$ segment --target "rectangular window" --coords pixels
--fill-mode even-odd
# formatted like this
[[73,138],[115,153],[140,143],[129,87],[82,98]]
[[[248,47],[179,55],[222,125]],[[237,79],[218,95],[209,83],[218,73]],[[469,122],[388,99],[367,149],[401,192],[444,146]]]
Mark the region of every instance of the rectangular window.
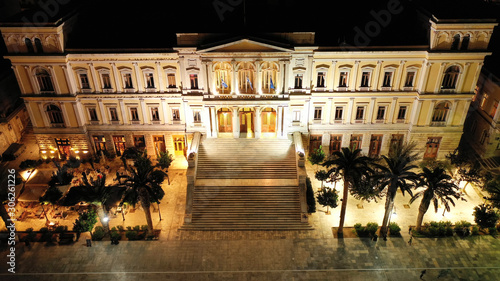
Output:
[[324,72],[318,72],[317,79],[317,87],[325,87],[325,81],[326,73]]
[[135,135],[133,136],[134,142],[134,146],[139,149],[144,149],[146,147],[145,143],[145,139],[143,135]]
[[499,101],[494,101],[494,102],[489,115],[490,115],[490,117],[494,118],[495,115],[497,111],[499,103],[497,102]]
[[310,139],[310,143],[309,152],[310,153],[316,150],[321,146],[322,142],[322,136],[320,135],[311,135]]
[[376,157],[380,156],[380,152],[382,141],[382,135],[372,135],[371,138],[370,142],[369,155],[371,157]]
[[201,121],[201,111],[199,110],[194,110],[193,113],[194,122],[196,123],[200,123]]
[[392,78],[393,72],[389,71],[384,73],[383,83],[382,87],[391,87]]
[[198,79],[197,74],[190,74],[190,83],[191,89],[198,89]]
[[130,108],[130,113],[132,122],[133,121],[139,121],[139,117],[137,108]]
[[361,87],[369,87],[370,76],[370,72],[362,72],[361,83]]
[[88,109],[89,113],[89,116],[91,121],[98,121],[98,118],[97,113],[95,108],[90,108]]
[[300,122],[300,118],[301,112],[300,110],[296,110],[294,111],[293,112],[293,122]]
[[173,108],[172,111],[172,120],[175,121],[180,121],[180,114],[179,109],[175,108]]
[[487,98],[488,100],[489,95],[485,93],[483,93],[483,98],[480,105],[481,109],[484,109]]
[[342,135],[331,135],[330,142],[330,154],[331,154],[336,151],[340,151],[341,150],[342,140]]
[[363,106],[359,106],[357,107],[356,116],[356,120],[363,120],[364,118],[364,111],[365,107]]
[[350,145],[350,149],[352,150],[361,149],[362,139],[362,135],[353,135],[351,136]]
[[335,114],[335,120],[342,120],[343,118],[343,107],[336,107]]
[[81,85],[82,89],[90,89],[90,86],[87,74],[85,73],[83,73],[79,75],[80,77]]
[[413,87],[414,83],[415,76],[415,72],[413,71],[409,72],[407,72],[407,74],[405,82],[405,87]]
[[322,116],[322,107],[315,107],[314,116],[314,120],[321,120]]
[[397,119],[400,120],[404,120],[406,117],[407,106],[400,106]]
[[347,87],[348,72],[344,71],[340,72],[339,82],[339,86],[337,87]]
[[389,150],[389,154],[392,154],[395,148],[400,146],[403,144],[404,136],[403,134],[393,134],[391,138]]
[[295,89],[302,89],[303,74],[296,74],[295,77]]
[[111,82],[110,75],[107,73],[103,73],[101,77],[102,77],[103,87],[105,89],[109,89],[113,88],[111,86]]
[[118,121],[118,116],[116,108],[109,108],[110,118],[111,121]]
[[152,121],[159,121],[160,119],[159,115],[159,111],[157,107],[152,107],[151,110]]
[[154,76],[153,73],[146,73],[146,80],[147,88],[155,88],[154,80]]
[[167,73],[167,78],[168,88],[176,88],[175,74],[171,73],[169,73],[168,75]]
[[131,89],[133,88],[132,77],[131,73],[125,73],[124,76],[124,84],[126,89]]
[[426,159],[435,159],[437,156],[438,151],[441,139],[441,137],[429,137],[426,144],[426,149],[423,158]]
[[378,108],[377,115],[376,119],[379,120],[384,120],[385,118],[386,107],[384,106],[379,106]]

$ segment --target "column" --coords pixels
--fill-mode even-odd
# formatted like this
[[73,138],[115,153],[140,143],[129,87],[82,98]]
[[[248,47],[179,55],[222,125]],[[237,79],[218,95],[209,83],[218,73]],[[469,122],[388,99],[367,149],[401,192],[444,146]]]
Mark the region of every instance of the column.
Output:
[[402,75],[403,70],[406,62],[405,60],[401,60],[400,65],[397,71],[397,74],[394,80],[393,87],[394,90],[398,91],[400,90]]
[[332,98],[328,98],[328,100],[325,106],[324,111],[325,114],[323,115],[326,117],[323,121],[327,124],[331,124],[333,119],[332,116],[332,115],[334,111],[332,109],[333,104],[333,100]]
[[255,134],[255,138],[260,138],[261,136],[261,108],[257,106],[253,109],[255,109],[255,122],[254,126]]
[[278,115],[276,116],[277,128],[276,133],[277,137],[281,137],[282,125],[282,121],[283,107],[278,105],[276,113]]
[[[34,128],[35,128],[39,127],[38,122],[34,117],[32,107],[31,109],[31,105],[34,103],[32,102],[25,101],[25,105],[31,121]],[[42,112],[41,114],[43,114]]]
[[144,92],[144,86],[142,82],[141,81],[141,76],[140,78],[141,72],[138,66],[138,63],[134,62],[133,64],[134,68],[134,71],[136,75],[136,80],[138,92],[140,93]]
[[[332,65],[331,70],[332,79],[328,79],[331,81],[331,84],[329,88],[330,91],[335,91],[335,87],[337,81],[336,80],[337,74],[336,76],[337,69],[336,64],[337,66],[337,61],[333,60],[335,61],[332,61]],[[329,82],[328,84],[330,84]]]
[[352,122],[352,115],[354,103],[354,98],[350,98],[347,107],[346,123],[345,121],[346,124],[351,124]]
[[14,65],[10,67],[12,68],[14,72],[20,88],[22,94],[26,94],[26,92],[23,84],[18,71],[17,67]]
[[282,136],[283,138],[287,138],[287,136],[288,130],[287,130],[289,122],[289,110],[288,106],[283,106],[283,114],[282,119],[283,117],[283,121],[282,126],[283,124],[282,132]]
[[50,121],[49,121],[45,110],[43,106],[42,102],[37,102],[37,103],[40,113],[41,114],[44,127],[50,127]]
[[303,88],[308,89],[306,90],[311,90],[311,84],[313,72],[313,63],[314,65],[313,56],[311,55],[309,55],[307,61],[308,65],[307,66],[306,72],[304,78],[303,84]]
[[418,77],[415,79],[417,79],[414,83],[415,89],[421,92],[422,92],[422,85],[424,85],[424,79],[426,79],[427,75],[428,62],[426,58],[422,63],[422,67],[421,68],[418,72]]
[[375,103],[376,98],[371,98],[369,105],[368,113],[367,118],[367,124],[369,124],[373,123],[373,114]]
[[100,91],[99,82],[98,84],[98,79],[93,63],[88,63],[90,69],[90,73],[93,81],[94,83],[94,91],[97,93],[101,92]]
[[[461,117],[459,125],[463,125],[467,116],[468,111],[470,106],[471,100],[467,100],[466,99],[465,104],[463,111],[461,115]],[[499,112],[498,109],[495,116],[498,117]],[[493,120],[497,120],[499,119],[495,119]]]
[[157,75],[159,91],[160,93],[164,93],[165,86],[164,85],[164,81],[163,77],[164,77],[163,69],[161,68],[161,64],[160,62],[156,62]]
[[34,75],[31,72],[30,74],[30,70],[29,66],[25,65],[24,67],[27,75],[28,76],[31,83],[31,84],[33,91],[34,94],[39,94],[40,92],[39,86],[36,80],[35,79]]
[[67,113],[66,106],[65,108],[65,103],[61,102],[58,103],[58,104],[62,112],[64,124],[65,127],[67,128],[71,127],[70,123],[69,122],[69,117]]
[[237,75],[236,68],[236,64],[234,60],[232,60],[231,63],[232,70],[231,85],[231,94],[237,94],[238,91],[236,90],[238,89],[237,84],[237,80],[238,80],[236,76]]
[[378,89],[378,85],[380,78],[381,66],[383,62],[384,61],[379,60],[378,62],[377,60],[377,64],[373,78],[372,89],[372,90],[377,91]]
[[101,115],[102,120],[102,124],[108,124],[107,116],[106,113],[105,108],[103,104],[102,99],[98,99],[98,104]]
[[150,124],[148,115],[149,116],[145,103],[144,99],[140,98],[139,100],[140,102],[141,110],[143,114],[143,124]]
[[239,138],[240,131],[239,124],[239,117],[238,106],[237,108],[236,106],[232,108],[232,114],[233,132],[233,137],[235,138]]
[[84,124],[84,122],[81,118],[79,114],[77,103],[78,102],[71,102],[73,109],[74,110],[77,121],[78,127],[82,127]]
[[170,120],[169,114],[166,102],[164,98],[162,98],[161,101],[161,106],[163,113],[164,117],[161,123],[163,125],[169,124],[169,120]]
[[455,113],[458,102],[459,101],[455,101],[457,100],[453,101],[447,117],[446,124],[448,126],[452,125],[453,120]]
[[293,74],[290,70],[289,65],[290,61],[289,60],[285,60],[284,63],[284,93],[287,92],[288,92],[289,86],[290,76]]
[[122,92],[122,86],[120,81],[120,77],[115,63],[110,63],[112,68],[114,79],[115,77],[115,83],[117,92]]
[[53,66],[48,66],[48,68],[50,72],[51,78],[52,76],[52,81],[54,85],[53,86],[56,93],[57,94],[61,94],[61,92],[56,74],[53,68]]
[[70,93],[74,95],[76,92],[77,91],[75,86],[73,85],[71,81],[70,74],[66,65],[62,66],[61,67],[65,75],[66,80],[68,88]]
[[[459,81],[456,88],[457,93],[461,93],[463,89],[463,85],[467,77],[469,68],[471,63],[470,62],[466,62],[465,65],[463,72],[459,74]],[[473,84],[476,85],[476,83]]]
[[129,124],[126,110],[123,99],[118,99],[120,108],[122,115],[122,120],[124,125],[125,125]]
[[479,62],[475,72],[474,79],[469,92],[473,93],[475,89],[480,73],[483,65],[483,62],[480,63]]
[[388,122],[390,124],[394,122],[394,114],[396,107],[395,109],[397,102],[398,97],[394,97],[392,101],[391,101],[389,114],[388,117],[389,117]]
[[432,118],[432,116],[433,114],[436,101],[437,100],[432,100],[429,106],[428,116],[427,114],[427,116],[425,125],[430,125]]
[[257,80],[256,91],[254,91],[258,94],[262,94],[262,84],[261,65],[261,61],[257,61],[255,62],[257,69]]
[[181,84],[181,90],[184,95],[184,90],[188,88],[188,87],[186,86],[190,84],[186,82],[188,82],[186,76],[187,75],[186,70],[184,66],[184,56],[179,56],[178,65],[179,63],[179,73]]
[[280,94],[284,93],[284,80],[284,61],[280,60],[279,63],[279,78],[277,78],[276,85],[276,93]]
[[411,110],[412,110],[410,119],[409,123],[410,127],[410,132],[411,130],[413,125],[417,123],[418,114],[420,113],[421,106],[421,102],[419,102],[418,97],[415,97]]
[[436,80],[436,84],[434,89],[434,93],[438,93],[440,91],[440,87],[442,82],[443,74],[443,70],[446,63],[444,62],[443,61],[440,65],[438,73],[438,79]]
[[86,119],[84,115],[84,111],[82,106],[78,99],[76,103],[76,109],[75,113],[79,116],[81,123],[84,124],[86,123]]
[[356,63],[355,64],[353,68],[352,73],[351,82],[349,86],[353,92],[356,91],[356,86],[357,88],[356,82],[359,69],[359,65],[360,61],[358,60],[354,62]]
[[218,127],[217,112],[217,108],[213,106],[212,106],[210,111],[212,122],[212,129],[211,127],[212,133],[212,137],[217,137],[218,135]]

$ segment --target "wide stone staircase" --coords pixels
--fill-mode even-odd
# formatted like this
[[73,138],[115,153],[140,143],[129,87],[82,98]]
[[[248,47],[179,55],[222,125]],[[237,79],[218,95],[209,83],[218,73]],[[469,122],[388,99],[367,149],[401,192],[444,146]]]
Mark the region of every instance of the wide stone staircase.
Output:
[[301,207],[294,147],[290,140],[264,139],[206,139],[201,142],[198,155],[197,176],[192,197],[191,223],[187,223],[180,229],[187,230],[300,230],[311,229],[309,224],[301,222]]

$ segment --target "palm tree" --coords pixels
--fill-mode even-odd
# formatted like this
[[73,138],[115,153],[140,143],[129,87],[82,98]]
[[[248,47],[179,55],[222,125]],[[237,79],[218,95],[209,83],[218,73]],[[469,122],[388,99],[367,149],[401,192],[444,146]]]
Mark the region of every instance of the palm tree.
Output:
[[485,186],[486,191],[488,191],[489,195],[489,197],[485,197],[485,199],[490,201],[493,206],[500,209],[500,176],[498,176],[492,180],[488,181]]
[[377,178],[379,187],[381,191],[387,188],[386,195],[385,212],[380,234],[383,238],[387,236],[387,228],[393,208],[395,195],[399,187],[404,197],[405,191],[412,195],[411,188],[413,188],[417,181],[418,177],[414,172],[410,171],[418,167],[412,163],[417,159],[418,154],[411,151],[416,147],[416,143],[405,143],[403,144],[397,144],[393,146],[391,151],[388,156],[384,155],[382,157],[382,164],[377,165]]
[[109,231],[109,224],[106,217],[107,212],[106,207],[119,200],[124,192],[124,187],[113,185],[106,185],[106,175],[97,171],[96,178],[90,177],[87,173],[83,172],[82,175],[83,184],[78,186],[72,186],[62,201],[65,206],[74,205],[79,202],[86,202],[95,206],[102,225],[108,233]]
[[166,173],[155,166],[153,166],[151,161],[147,155],[146,150],[140,154],[136,155],[133,166],[126,166],[129,175],[117,175],[119,181],[126,189],[122,202],[126,202],[134,205],[138,202],[140,202],[145,214],[148,227],[148,236],[153,235],[153,225],[151,216],[150,207],[152,202],[158,202],[164,197],[164,192],[161,185],[164,180]]
[[340,238],[343,234],[343,229],[347,204],[348,195],[348,191],[353,188],[357,178],[360,178],[370,172],[369,164],[372,162],[372,159],[361,154],[361,149],[352,150],[346,147],[344,147],[339,151],[334,152],[330,158],[320,165],[328,168],[327,174],[332,178],[342,177],[344,184],[343,195],[338,232]]
[[450,202],[454,207],[455,205],[453,198],[457,199],[461,198],[458,186],[452,181],[452,177],[446,173],[444,169],[438,167],[431,170],[425,167],[424,166],[423,172],[418,175],[420,180],[417,186],[420,187],[426,187],[426,189],[416,193],[410,200],[410,204],[414,202],[417,198],[422,197],[421,203],[420,203],[416,226],[416,230],[420,231],[424,215],[427,211],[431,203],[433,203],[437,213],[439,202],[441,202],[445,208],[446,211],[450,211]]

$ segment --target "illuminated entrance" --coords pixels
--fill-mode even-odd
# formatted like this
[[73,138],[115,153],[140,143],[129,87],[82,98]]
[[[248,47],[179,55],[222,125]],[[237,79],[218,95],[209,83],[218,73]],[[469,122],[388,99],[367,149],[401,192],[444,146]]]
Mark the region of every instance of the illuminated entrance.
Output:
[[232,113],[230,109],[226,108],[222,108],[217,111],[218,117],[219,128],[218,129],[219,133],[229,133],[233,132],[232,125]]
[[61,158],[65,159],[66,157],[70,155],[71,147],[71,145],[69,139],[55,139],[57,145]]
[[255,137],[254,124],[254,110],[251,108],[241,108],[240,111],[239,116],[240,120],[240,137],[245,138],[253,138]]
[[113,136],[113,140],[115,147],[115,149],[117,156],[121,156],[125,150],[125,137],[123,136]]
[[185,141],[184,136],[174,135],[173,138],[174,145],[175,155],[184,155],[185,145]]
[[261,132],[263,137],[275,137],[276,135],[276,111],[272,108],[266,108],[262,110],[261,117]]
[[160,156],[160,152],[166,152],[166,150],[164,138],[163,136],[153,136],[153,140],[155,149],[155,152],[157,156]]

